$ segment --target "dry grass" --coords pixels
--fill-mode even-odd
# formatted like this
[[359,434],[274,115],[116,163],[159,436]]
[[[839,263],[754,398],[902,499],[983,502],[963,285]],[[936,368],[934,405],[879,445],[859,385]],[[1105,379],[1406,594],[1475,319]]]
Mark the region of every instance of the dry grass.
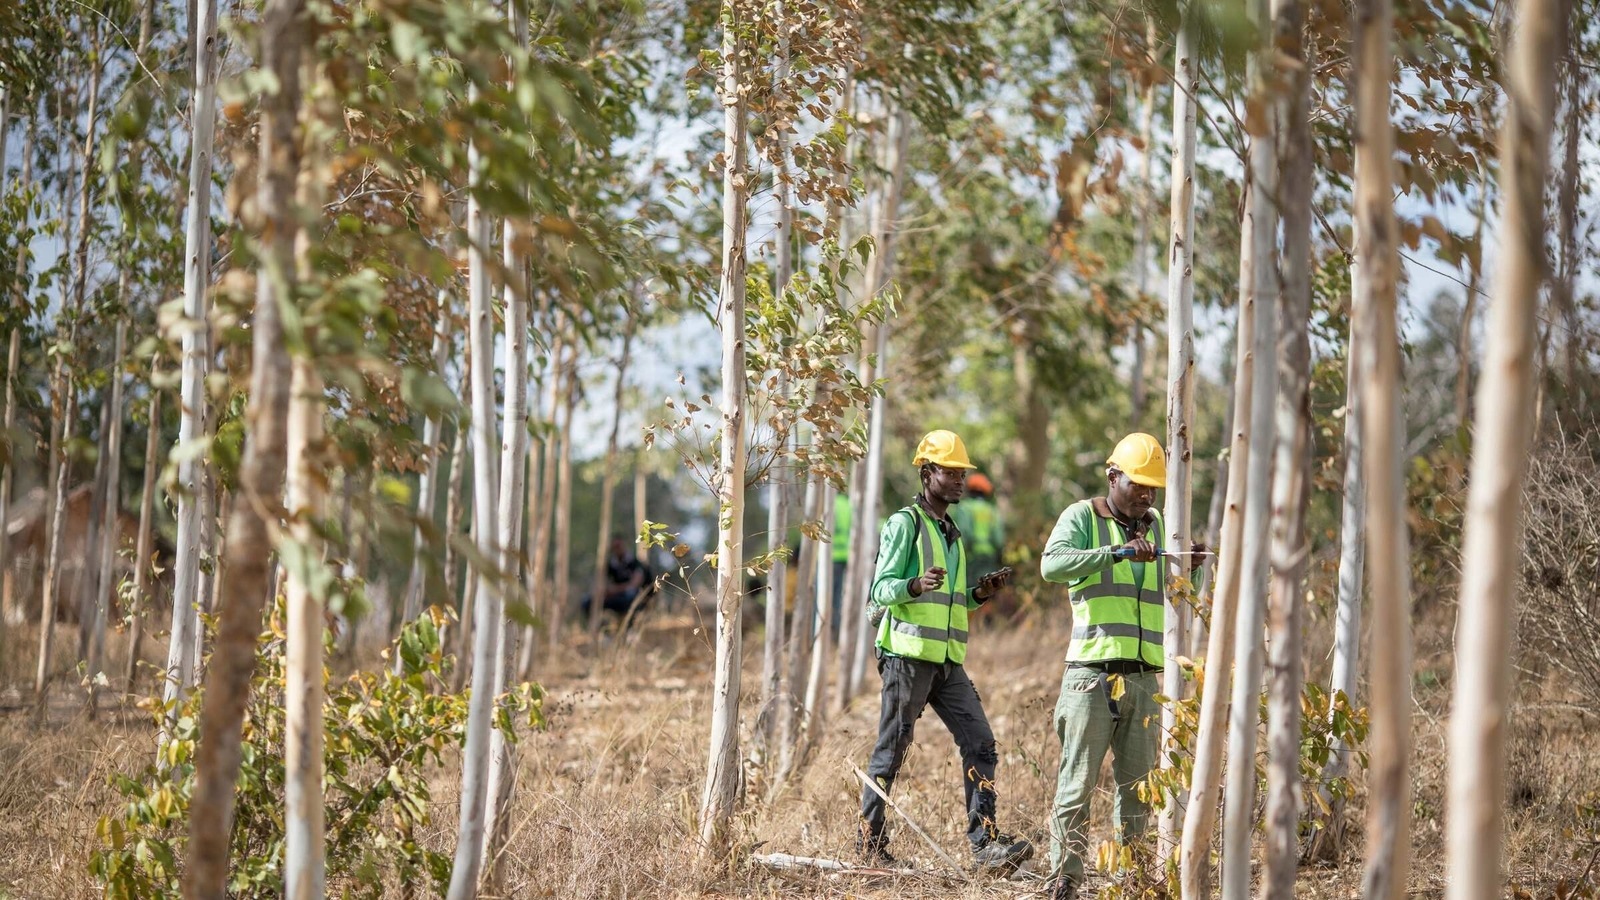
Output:
[[[1019,897],[1042,890],[1037,880],[964,884],[943,881],[832,879],[818,875],[778,875],[754,868],[719,869],[699,863],[694,818],[705,766],[710,639],[688,619],[656,619],[637,639],[620,646],[569,648],[541,662],[550,728],[520,743],[521,776],[502,896],[619,898],[705,895],[775,897]],[[75,898],[99,895],[86,870],[96,820],[119,802],[106,783],[111,771],[137,771],[152,749],[153,733],[136,711],[83,722],[73,688],[60,687],[47,724],[38,727],[13,692],[0,703],[0,825],[0,898]],[[1599,847],[1600,771],[1592,762],[1600,727],[1551,684],[1523,685],[1528,698],[1514,722],[1508,840],[1514,878],[1535,897],[1553,896],[1559,879],[1576,879]],[[1067,623],[1048,617],[1012,632],[979,625],[968,667],[984,698],[1000,742],[1000,823],[1045,849],[1057,751],[1051,720]],[[860,790],[849,766],[864,765],[876,732],[876,677],[868,676],[870,692],[833,720],[807,766],[770,805],[753,800],[738,823],[739,844],[807,856],[849,857]],[[1452,610],[1442,605],[1431,608],[1418,624],[1415,733],[1416,861],[1411,887],[1414,896],[1442,896],[1442,841]],[[894,794],[954,857],[964,852],[959,765],[952,742],[935,716],[928,714]],[[1311,897],[1357,897],[1360,884],[1359,837],[1337,866],[1305,870],[1300,892]],[[441,850],[451,847],[458,797],[455,771],[439,771],[434,781],[434,824],[421,838]],[[937,859],[908,829],[894,825],[895,852],[924,869],[937,870]],[[757,684],[759,641],[747,638],[746,692]],[[1102,793],[1093,818],[1103,835],[1110,800]],[[758,703],[747,698],[743,721],[754,722]],[[764,785],[763,772],[748,770],[751,785]],[[1312,628],[1312,647],[1328,632]]]

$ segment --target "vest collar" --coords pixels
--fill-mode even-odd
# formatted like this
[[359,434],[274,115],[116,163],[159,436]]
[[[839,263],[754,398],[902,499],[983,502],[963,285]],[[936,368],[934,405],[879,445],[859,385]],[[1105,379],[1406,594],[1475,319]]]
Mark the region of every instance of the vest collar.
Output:
[[947,509],[945,517],[936,516],[928,506],[923,494],[919,492],[913,497],[913,506],[918,509],[939,525],[944,534],[947,543],[952,544],[961,538],[961,533]]
[[1103,497],[1094,497],[1091,501],[1094,512],[1099,517],[1116,521],[1129,534],[1130,538],[1147,534],[1155,527],[1155,518],[1153,510],[1149,511],[1140,519],[1131,523],[1121,518],[1115,514],[1107,498]]

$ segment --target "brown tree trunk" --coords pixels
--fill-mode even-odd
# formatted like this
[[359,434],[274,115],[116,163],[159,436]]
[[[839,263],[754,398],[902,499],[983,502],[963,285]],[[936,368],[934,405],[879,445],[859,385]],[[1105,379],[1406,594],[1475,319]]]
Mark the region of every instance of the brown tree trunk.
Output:
[[1268,614],[1269,770],[1266,806],[1266,865],[1262,892],[1268,896],[1292,896],[1299,856],[1302,780],[1300,775],[1303,614],[1303,585],[1307,564],[1306,506],[1309,497],[1311,431],[1309,330],[1311,313],[1313,154],[1309,115],[1311,58],[1303,39],[1307,12],[1301,0],[1274,0],[1273,25],[1279,57],[1287,59],[1287,72],[1277,106],[1280,127],[1279,162],[1280,176],[1279,198],[1284,247],[1280,262],[1279,330],[1277,352],[1279,389],[1276,400],[1277,447],[1272,492],[1271,583]]
[[161,392],[154,387],[159,370],[159,355],[152,358],[150,381],[150,397],[147,416],[149,424],[144,458],[145,462],[134,565],[134,580],[128,658],[124,681],[126,693],[132,694],[135,690],[145,617],[150,614],[149,595],[153,561],[153,515],[155,480],[158,471],[161,406]]
[[630,309],[625,327],[619,362],[616,370],[612,420],[603,467],[595,564],[590,596],[591,602],[587,626],[592,642],[597,638],[601,619],[605,613],[604,602],[606,587],[606,562],[613,519],[618,449],[627,371],[629,365],[636,319]]
[[[1533,345],[1545,241],[1543,207],[1554,96],[1555,61],[1567,53],[1569,4],[1563,0],[1529,0],[1517,7],[1517,22],[1508,64],[1507,103],[1501,134],[1501,184],[1505,185],[1500,225],[1502,255],[1497,262],[1484,364],[1477,394],[1477,411],[1462,552],[1463,566],[1453,709],[1450,732],[1448,816],[1449,900],[1486,900],[1504,894],[1503,844],[1507,726],[1511,717],[1512,671],[1524,487],[1532,441]],[[1400,792],[1396,835],[1405,840],[1409,797]],[[1402,865],[1387,897],[1398,897],[1405,884]],[[1407,787],[1402,756],[1397,787]],[[1386,628],[1395,620],[1393,612],[1382,624]]]
[[300,225],[291,205],[301,162],[295,131],[301,96],[300,54],[307,41],[304,0],[267,0],[261,22],[259,59],[262,69],[276,78],[278,89],[260,97],[260,173],[257,201],[262,248],[253,329],[252,365],[244,450],[228,525],[229,587],[218,615],[217,651],[208,671],[196,765],[195,788],[190,808],[190,848],[184,888],[184,900],[223,900],[226,894],[235,787],[239,773],[241,728],[256,658],[256,641],[270,587],[269,559],[284,479],[290,368],[279,305],[294,302],[296,278],[295,251]]
[[1401,382],[1396,290],[1399,272],[1397,228],[1393,210],[1393,134],[1390,117],[1393,15],[1390,0],[1356,0],[1352,61],[1356,163],[1362,179],[1354,186],[1358,260],[1365,269],[1369,297],[1355,302],[1366,314],[1360,330],[1371,339],[1370,349],[1358,357],[1367,369],[1362,373],[1367,504],[1366,542],[1373,617],[1371,665],[1371,764],[1368,777],[1367,846],[1364,893],[1368,900],[1398,900],[1405,895],[1410,864],[1411,802],[1408,762],[1411,711],[1409,541],[1405,526],[1406,494],[1401,453],[1405,433],[1398,399]]
[[1235,372],[1226,498],[1218,538],[1219,554],[1211,613],[1211,625],[1202,686],[1190,804],[1182,829],[1180,867],[1181,887],[1183,900],[1210,898],[1210,850],[1223,774],[1223,752],[1230,691],[1229,677],[1236,624],[1235,612],[1242,574],[1245,490],[1250,474],[1248,467],[1249,436],[1254,404],[1255,333],[1257,294],[1253,278],[1256,219],[1247,181],[1240,230],[1240,296],[1236,334]]

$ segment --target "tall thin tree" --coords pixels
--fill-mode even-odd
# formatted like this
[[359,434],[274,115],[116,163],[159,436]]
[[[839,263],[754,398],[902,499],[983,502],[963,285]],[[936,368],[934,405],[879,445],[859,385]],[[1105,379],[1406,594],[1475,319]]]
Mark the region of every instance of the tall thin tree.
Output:
[[1239,299],[1233,402],[1226,496],[1218,541],[1219,551],[1197,731],[1190,803],[1183,824],[1180,852],[1181,896],[1186,900],[1210,898],[1210,850],[1223,774],[1223,754],[1237,607],[1242,571],[1245,491],[1249,476],[1250,423],[1256,399],[1254,369],[1258,363],[1254,350],[1258,300],[1254,278],[1256,213],[1247,181],[1240,225]]
[[[1192,1],[1184,7],[1175,44],[1173,68],[1172,156],[1171,162],[1167,272],[1167,440],[1168,472],[1165,504],[1166,546],[1183,550],[1190,546],[1193,441],[1191,431],[1194,403],[1193,282],[1194,184],[1197,121],[1196,102],[1198,82],[1194,44],[1195,14]],[[1184,653],[1189,607],[1187,603],[1169,604],[1164,624],[1165,659],[1172,661]],[[1162,807],[1158,819],[1158,836],[1164,851],[1176,845],[1181,798],[1172,796]],[[1162,693],[1177,701],[1185,690],[1181,667],[1170,663],[1164,670]],[[1162,707],[1161,730],[1163,749],[1169,747],[1176,727],[1176,709],[1172,703]],[[1189,557],[1179,556],[1166,574],[1170,578],[1186,578],[1190,575]],[[1172,768],[1171,753],[1159,753],[1162,768]],[[1142,279],[1147,266],[1142,256],[1138,262]],[[1148,231],[1149,211],[1142,214],[1144,231]],[[1153,106],[1153,82],[1147,95],[1147,105]],[[1152,146],[1143,149],[1147,161],[1154,155]],[[1150,165],[1145,162],[1145,177],[1148,182]],[[1149,188],[1143,189],[1149,207]]]
[[[1228,758],[1235,762],[1228,770],[1224,823],[1222,895],[1225,900],[1247,900],[1250,887],[1250,863],[1256,781],[1254,765],[1264,649],[1262,632],[1266,608],[1270,479],[1274,439],[1274,397],[1277,385],[1276,352],[1276,299],[1279,287],[1276,260],[1277,139],[1271,118],[1259,124],[1249,152],[1250,201],[1253,208],[1254,345],[1252,404],[1249,418],[1248,481],[1251,489],[1246,497],[1240,582],[1236,620],[1234,667],[1228,740]],[[1273,53],[1267,0],[1251,0],[1249,7],[1258,42],[1249,62],[1252,103],[1269,110],[1273,101]]]
[[[498,442],[494,404],[494,324],[490,302],[491,288],[485,258],[492,241],[488,219],[482,212],[478,194],[483,188],[485,162],[476,142],[468,142],[469,191],[466,217],[468,268],[470,386],[473,471],[473,534],[479,561],[494,561],[498,555],[496,463],[494,449]],[[485,837],[496,658],[502,626],[502,596],[493,574],[479,571],[472,598],[474,609],[472,692],[464,743],[458,836],[447,900],[468,900],[475,896],[482,867]],[[469,94],[476,99],[476,87]]]
[[722,267],[718,307],[722,349],[722,420],[717,486],[719,509],[717,564],[717,633],[707,777],[700,810],[701,839],[711,857],[720,858],[728,849],[740,773],[738,713],[741,693],[741,608],[743,589],[744,499],[746,472],[746,433],[745,296],[748,183],[746,108],[743,59],[747,51],[744,32],[755,25],[740,0],[723,0],[721,19],[721,98],[724,110]]
[[1273,0],[1273,27],[1277,51],[1286,69],[1276,105],[1279,129],[1280,209],[1283,231],[1277,360],[1279,388],[1276,400],[1277,446],[1271,497],[1271,585],[1268,614],[1269,648],[1269,775],[1267,784],[1265,893],[1276,897],[1293,894],[1299,853],[1301,732],[1303,582],[1307,564],[1306,507],[1309,496],[1311,419],[1309,322],[1311,313],[1313,153],[1310,128],[1310,54],[1304,39],[1307,11],[1301,0]]
[[1400,403],[1400,352],[1396,298],[1398,271],[1397,225],[1393,208],[1393,134],[1390,115],[1393,15],[1390,0],[1356,0],[1351,73],[1354,79],[1355,159],[1362,179],[1355,185],[1356,253],[1368,273],[1363,286],[1371,293],[1355,304],[1366,312],[1362,330],[1371,339],[1370,349],[1357,357],[1363,362],[1365,461],[1367,497],[1366,536],[1373,618],[1371,683],[1380,687],[1371,697],[1371,735],[1365,896],[1371,900],[1397,900],[1405,894],[1410,861],[1410,781],[1407,769],[1411,711],[1409,541],[1405,526],[1406,498],[1402,452],[1405,437]]
[[[421,614],[423,598],[426,592],[427,569],[425,523],[432,523],[435,513],[442,452],[442,415],[430,410],[425,416],[422,443],[424,466],[418,480],[417,524],[413,534],[413,558],[405,589],[402,621],[408,623]],[[448,293],[442,289],[438,293],[438,313],[431,347],[434,371],[442,375],[447,364],[450,338],[449,334]],[[403,671],[403,655],[396,653],[392,664],[397,675]]]
[[[1475,427],[1462,553],[1463,568],[1455,687],[1450,728],[1450,765],[1447,835],[1450,875],[1447,896],[1452,900],[1482,900],[1503,895],[1503,844],[1507,725],[1511,717],[1512,665],[1524,486],[1533,436],[1534,344],[1540,281],[1547,277],[1543,207],[1554,102],[1555,61],[1567,53],[1569,4],[1563,0],[1527,0],[1518,6],[1507,72],[1507,108],[1501,131],[1500,169],[1504,195],[1500,224],[1502,254],[1497,263],[1483,367],[1476,397]],[[1400,869],[1388,897],[1398,896],[1406,883]],[[1378,784],[1387,789],[1405,788],[1403,759],[1398,787],[1386,779]],[[1405,819],[1397,821],[1395,835],[1403,841],[1407,834]],[[1388,628],[1396,614],[1386,608],[1381,625]],[[1410,805],[1403,792],[1396,800],[1404,810]]]
[[211,177],[214,140],[217,0],[197,0],[193,51],[194,89],[190,115],[191,139],[185,240],[184,305],[185,330],[182,339],[178,447],[184,450],[177,463],[177,528],[170,639],[162,699],[168,704],[166,731],[175,723],[177,700],[197,681],[195,649],[199,634],[198,597],[202,525],[199,501],[201,461],[191,448],[203,432],[206,400],[204,384],[209,364],[207,333],[211,246]]
[[282,308],[294,302],[297,284],[296,247],[301,225],[293,206],[302,152],[295,135],[301,96],[300,54],[307,41],[306,0],[267,0],[259,27],[259,65],[275,82],[260,98],[260,165],[256,199],[260,245],[245,444],[228,524],[229,586],[220,609],[215,658],[208,671],[197,754],[194,796],[190,808],[190,850],[184,885],[184,900],[222,900],[226,893],[235,791],[241,760],[241,729],[253,670],[262,611],[271,584],[269,558],[273,534],[282,508],[290,363],[284,340]]

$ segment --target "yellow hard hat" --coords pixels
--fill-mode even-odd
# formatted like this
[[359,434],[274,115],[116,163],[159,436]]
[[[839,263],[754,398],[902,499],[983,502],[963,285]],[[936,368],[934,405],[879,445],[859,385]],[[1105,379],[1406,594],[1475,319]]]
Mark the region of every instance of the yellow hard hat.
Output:
[[1166,479],[1166,464],[1165,453],[1159,440],[1146,433],[1132,433],[1118,442],[1106,464],[1124,473],[1135,483],[1156,488],[1164,488]]
[[913,466],[921,466],[927,463],[932,463],[948,468],[973,469],[977,468],[971,463],[962,439],[952,431],[944,430],[935,430],[926,434],[919,443],[913,462]]

